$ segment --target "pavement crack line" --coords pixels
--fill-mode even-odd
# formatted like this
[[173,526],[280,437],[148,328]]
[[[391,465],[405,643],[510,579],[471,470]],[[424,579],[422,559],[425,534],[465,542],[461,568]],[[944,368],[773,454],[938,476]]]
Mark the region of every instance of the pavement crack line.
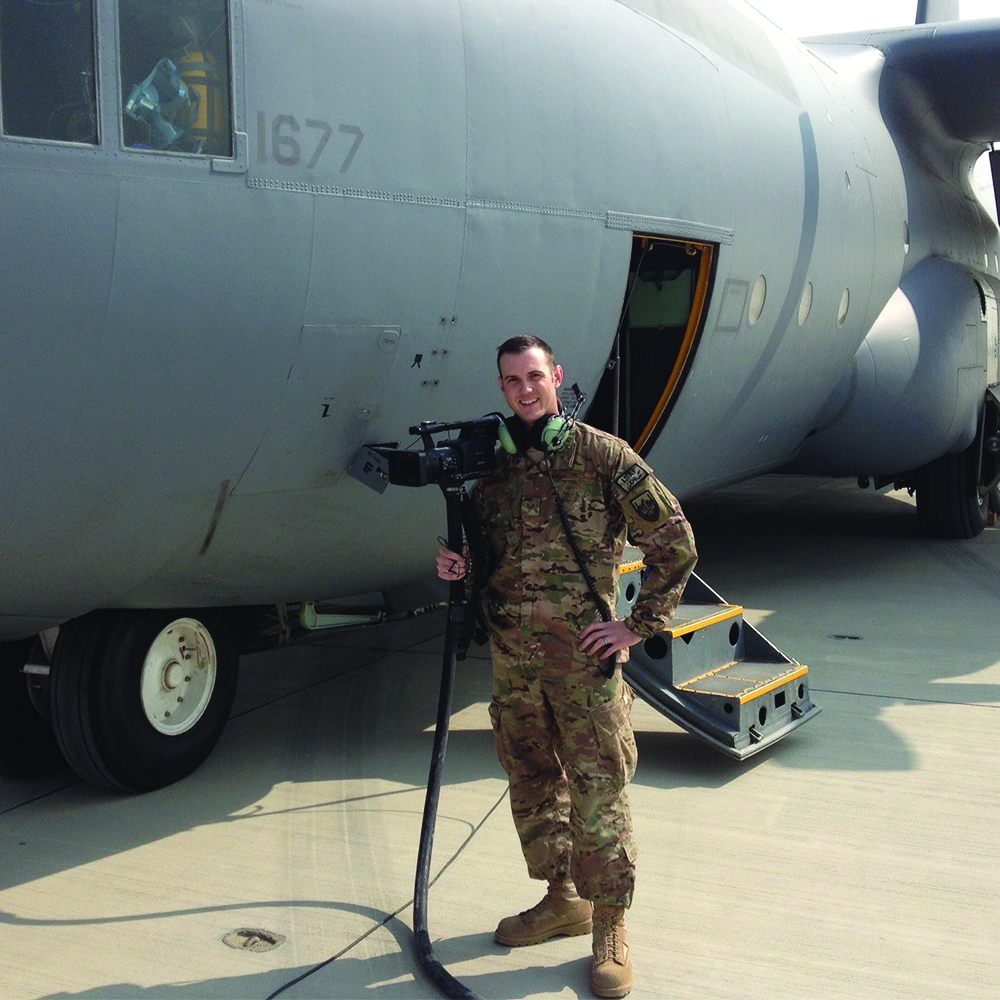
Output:
[[45,798],[75,786],[81,783],[83,779],[77,778],[69,783],[42,793],[28,800],[17,804],[0,811],[0,817]]
[[810,691],[817,693],[824,693],[872,698],[891,701],[906,702],[964,707],[970,707],[996,710],[1000,709],[1000,705],[987,704],[970,702],[923,698],[890,694],[882,694],[867,692],[849,691],[833,689],[823,689],[811,686]]
[[[286,991],[342,957],[379,929],[386,926],[412,905],[414,901],[412,896],[408,901],[387,916],[380,922],[374,925],[332,956],[283,985],[268,996],[265,1000],[273,1000]],[[475,825],[466,838],[428,884],[431,889],[470,843],[508,795],[509,788],[504,791],[479,822]]]

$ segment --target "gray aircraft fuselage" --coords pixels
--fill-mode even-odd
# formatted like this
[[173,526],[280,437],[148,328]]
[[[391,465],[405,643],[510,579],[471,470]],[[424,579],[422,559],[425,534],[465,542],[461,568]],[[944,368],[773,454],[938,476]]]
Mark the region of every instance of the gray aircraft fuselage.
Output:
[[[494,348],[510,335],[536,333],[552,343],[571,381],[593,396],[606,367],[626,295],[636,233],[712,245],[713,271],[699,337],[666,420],[644,450],[649,463],[680,498],[787,465],[836,474],[901,473],[972,442],[985,385],[996,382],[997,231],[973,196],[968,173],[985,145],[937,137],[884,114],[878,97],[883,58],[875,48],[817,45],[814,53],[747,8],[716,0],[620,3],[615,0],[438,0],[432,3],[235,0],[230,5],[234,157],[163,153],[123,145],[114,4],[101,0],[97,34],[100,143],[92,145],[0,138],[0,321],[4,360],[0,454],[0,637],[20,638],[95,608],[173,608],[259,604],[378,591],[426,576],[445,516],[437,490],[368,491],[345,470],[363,442],[407,441],[410,424],[478,416],[502,403],[495,383]],[[886,398],[856,359],[872,330],[886,352],[930,350],[927,314],[955,331],[929,401],[908,382]]]

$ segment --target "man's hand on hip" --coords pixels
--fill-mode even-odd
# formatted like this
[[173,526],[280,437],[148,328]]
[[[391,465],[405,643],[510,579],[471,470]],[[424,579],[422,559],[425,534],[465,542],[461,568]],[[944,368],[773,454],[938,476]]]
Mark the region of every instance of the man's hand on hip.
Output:
[[585,655],[598,654],[603,661],[620,650],[631,646],[641,641],[639,636],[634,633],[623,620],[610,622],[596,621],[585,627],[580,634],[581,641],[579,648]]

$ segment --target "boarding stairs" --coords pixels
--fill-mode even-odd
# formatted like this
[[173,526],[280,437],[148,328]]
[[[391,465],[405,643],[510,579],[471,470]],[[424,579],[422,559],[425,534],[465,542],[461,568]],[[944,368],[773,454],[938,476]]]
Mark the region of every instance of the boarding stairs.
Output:
[[[689,732],[731,757],[744,759],[763,750],[821,712],[809,695],[809,667],[788,658],[743,618],[743,607],[727,603],[697,575],[692,575],[669,628],[632,647],[623,674],[641,698]],[[638,596],[644,567],[641,551],[629,545],[620,568],[619,618],[627,617]]]

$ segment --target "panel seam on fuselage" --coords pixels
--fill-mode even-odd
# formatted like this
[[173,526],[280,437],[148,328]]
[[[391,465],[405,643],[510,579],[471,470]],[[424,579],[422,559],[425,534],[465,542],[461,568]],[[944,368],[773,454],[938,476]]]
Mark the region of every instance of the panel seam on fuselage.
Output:
[[571,218],[600,222],[609,229],[651,230],[659,234],[668,234],[679,239],[691,238],[704,239],[723,244],[732,244],[735,235],[733,229],[691,220],[669,219],[606,209],[580,209],[558,206],[475,198],[458,199],[380,190],[312,184],[248,176],[247,185],[253,188],[316,196],[398,203],[459,210],[478,209],[490,211],[505,211]]

